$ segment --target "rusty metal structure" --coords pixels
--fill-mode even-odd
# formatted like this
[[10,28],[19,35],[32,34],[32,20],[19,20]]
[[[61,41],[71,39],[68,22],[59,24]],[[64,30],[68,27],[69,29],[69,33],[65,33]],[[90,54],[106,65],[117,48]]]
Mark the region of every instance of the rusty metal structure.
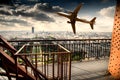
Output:
[[[1,36],[0,37],[0,41],[2,41],[0,44],[2,47],[2,49],[0,51],[0,57],[1,61],[0,59],[1,63],[1,67],[7,72],[5,73],[0,73],[5,75],[8,76],[8,79],[11,80],[11,76],[15,77],[16,76],[15,72],[16,73],[15,58],[14,54],[17,50],[10,44]],[[21,79],[19,80],[24,79],[24,75],[25,76],[29,79],[34,80],[35,78],[31,75],[30,74],[26,75],[26,71],[25,68],[24,68],[19,65],[17,67],[19,71],[19,78],[17,79]],[[3,49],[9,50],[11,57],[3,51],[5,50]]]
[[109,68],[108,66],[109,71],[114,78],[116,79],[120,79],[120,0],[117,0],[116,11],[115,12],[114,21],[114,25],[112,35],[112,37],[111,50],[109,64]]
[[[63,47],[63,46],[56,44],[57,45],[49,44],[44,45],[36,44],[32,44],[26,45],[26,44],[21,47],[18,51],[8,42],[1,36],[0,37],[0,42],[1,40],[0,46],[1,44],[2,48],[0,51],[0,57],[1,67],[7,72],[5,73],[0,73],[1,75],[5,75],[7,76],[9,80],[11,80],[11,77],[15,77],[18,80],[23,80],[21,79],[28,80],[71,80],[71,52]],[[8,53],[4,53],[6,52],[3,50],[7,50]]]
[[[32,45],[23,45],[21,49],[20,47],[20,51],[19,49],[18,52],[15,53],[16,59],[16,65],[17,67],[18,63],[24,65],[25,65],[26,71],[27,72],[26,75],[29,72],[31,72],[31,75],[35,76],[36,80],[70,80],[71,78],[70,79],[71,73],[71,52],[66,49],[60,45],[46,44],[44,45],[34,44]],[[20,57],[24,57],[24,58],[29,60],[27,61],[33,64],[31,66],[26,64],[22,58]],[[16,72],[17,78],[18,76],[19,70],[17,70],[17,74]],[[40,74],[36,73],[36,70],[39,70]],[[36,69],[32,69],[33,65],[35,68]]]

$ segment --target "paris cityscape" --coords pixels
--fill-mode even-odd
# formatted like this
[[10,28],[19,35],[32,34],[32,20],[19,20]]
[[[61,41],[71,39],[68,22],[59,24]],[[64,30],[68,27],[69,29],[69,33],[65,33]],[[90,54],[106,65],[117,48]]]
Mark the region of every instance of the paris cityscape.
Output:
[[31,31],[32,32],[28,31],[0,31],[0,34],[6,38],[6,39],[10,40],[15,39],[13,40],[17,39],[15,40],[24,39],[99,39],[97,38],[102,39],[111,39],[112,33],[110,32],[77,32],[77,34],[76,35],[72,34],[72,32],[59,31],[55,31],[49,32],[51,31],[46,31],[34,32],[34,33]]

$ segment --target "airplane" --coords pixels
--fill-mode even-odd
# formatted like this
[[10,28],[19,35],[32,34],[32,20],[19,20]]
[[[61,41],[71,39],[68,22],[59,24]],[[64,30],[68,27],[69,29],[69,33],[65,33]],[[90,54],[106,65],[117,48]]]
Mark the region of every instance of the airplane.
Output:
[[77,18],[77,15],[79,11],[82,6],[82,3],[80,3],[73,12],[69,12],[69,14],[68,14],[61,12],[56,13],[61,16],[63,16],[71,20],[66,22],[68,23],[72,23],[71,24],[73,31],[73,33],[76,34],[75,24],[77,20],[78,21],[85,23],[89,23],[91,27],[92,30],[93,28],[94,23],[95,24],[96,17],[95,17],[90,21],[84,20],[86,19],[81,19]]

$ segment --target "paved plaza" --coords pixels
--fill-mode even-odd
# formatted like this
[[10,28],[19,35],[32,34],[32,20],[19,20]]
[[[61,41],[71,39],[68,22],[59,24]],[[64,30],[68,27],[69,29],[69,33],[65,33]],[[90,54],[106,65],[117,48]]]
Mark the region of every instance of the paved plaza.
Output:
[[[110,76],[112,75],[106,75],[108,66],[108,59],[103,59],[101,60],[97,60],[85,61],[81,61],[83,62],[77,61],[78,62],[74,61],[72,62],[71,71],[71,80],[115,80]],[[0,76],[0,80],[9,80],[7,79],[9,78],[5,77]]]
[[72,62],[72,66],[71,73],[72,71],[71,75],[72,73],[71,79],[74,80],[114,80],[110,75],[106,75],[108,66],[108,59],[104,59],[102,60],[96,60],[90,61],[76,62]]

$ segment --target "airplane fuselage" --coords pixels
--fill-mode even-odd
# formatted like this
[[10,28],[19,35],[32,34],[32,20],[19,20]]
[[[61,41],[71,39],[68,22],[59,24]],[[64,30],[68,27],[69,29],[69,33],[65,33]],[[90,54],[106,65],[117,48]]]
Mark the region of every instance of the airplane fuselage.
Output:
[[70,23],[75,23],[76,22],[76,18],[78,16],[74,13],[73,12],[70,16]]

